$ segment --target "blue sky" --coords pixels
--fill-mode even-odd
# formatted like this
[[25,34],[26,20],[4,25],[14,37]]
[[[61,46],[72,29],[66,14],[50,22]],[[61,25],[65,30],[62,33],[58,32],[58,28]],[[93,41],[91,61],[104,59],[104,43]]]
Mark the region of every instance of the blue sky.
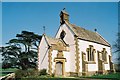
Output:
[[116,38],[116,36],[118,29],[118,3],[116,2],[70,2],[72,3],[68,2],[49,2],[26,2],[20,2],[12,3],[14,2],[9,3],[7,2],[3,2],[2,7],[2,45],[5,45],[10,39],[15,38],[16,34],[19,33],[24,30],[31,31],[36,33],[42,35],[43,31],[43,26],[46,26],[46,34],[50,36],[54,36],[58,29],[60,25],[60,21],[59,14],[61,10],[65,7],[70,16],[70,22],[77,25],[89,30],[94,31],[95,27],[100,35],[101,34],[112,46]]
[[1,0],[4,2],[29,2],[27,1],[32,2],[118,2],[120,0]]
[[[2,3],[0,1],[0,45],[2,45]],[[1,62],[1,58],[2,56],[0,54],[0,64]],[[1,66],[0,65],[0,67],[1,67]]]

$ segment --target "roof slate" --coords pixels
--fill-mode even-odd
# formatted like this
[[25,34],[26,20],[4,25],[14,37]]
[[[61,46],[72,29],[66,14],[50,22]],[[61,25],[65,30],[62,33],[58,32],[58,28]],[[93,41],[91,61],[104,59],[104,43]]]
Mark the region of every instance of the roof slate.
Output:
[[65,21],[65,22],[75,34],[76,36],[77,34],[78,38],[90,41],[95,42],[108,46],[110,46],[110,45],[101,35],[96,32],[93,32],[85,29],[81,27],[79,27],[73,24],[71,24]]
[[67,46],[61,39],[49,37],[49,36],[44,35],[47,41],[50,46],[52,45],[61,46]]

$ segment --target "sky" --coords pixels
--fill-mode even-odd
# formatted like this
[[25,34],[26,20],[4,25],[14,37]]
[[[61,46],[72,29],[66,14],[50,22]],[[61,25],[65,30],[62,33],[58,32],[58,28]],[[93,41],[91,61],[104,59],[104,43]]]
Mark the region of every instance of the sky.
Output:
[[118,2],[120,0],[2,0],[0,1],[7,2],[29,2],[27,1],[32,2]]
[[59,15],[61,10],[66,7],[66,11],[69,13],[70,17],[70,22],[84,28],[92,31],[96,28],[98,33],[104,37],[111,45],[113,45],[117,37],[116,35],[118,30],[118,3],[116,2],[3,2],[2,5],[2,45],[4,45],[11,39],[15,38],[16,34],[21,33],[21,31],[25,30],[27,31],[31,31],[37,34],[42,35],[44,31],[43,30],[43,26],[47,27],[45,31],[48,36],[50,36],[54,37],[60,25],[60,19]]
[[0,45],[2,45],[2,3],[0,1]]

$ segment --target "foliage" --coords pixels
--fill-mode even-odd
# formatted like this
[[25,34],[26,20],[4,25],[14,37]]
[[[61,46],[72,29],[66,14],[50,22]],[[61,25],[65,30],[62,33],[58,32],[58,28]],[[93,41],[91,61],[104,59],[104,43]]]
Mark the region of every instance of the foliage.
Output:
[[27,78],[23,78],[20,80],[81,80],[83,79],[75,78],[47,78],[35,77],[31,77]]
[[[115,43],[114,43],[113,47],[115,50],[114,54],[115,53],[119,53],[118,56],[118,60],[117,58],[118,62],[120,59],[120,33],[118,33],[117,37],[118,35],[118,37]],[[119,64],[120,64],[120,63],[119,63]]]
[[35,77],[39,75],[39,74],[38,70],[34,69],[30,69],[26,70],[19,70],[15,71],[15,78],[20,78],[24,77],[33,76]]
[[118,33],[117,37],[118,35],[118,37],[114,45],[113,45],[115,49],[115,52],[119,52],[120,54],[120,33]]
[[17,34],[16,37],[18,39],[14,39],[8,40],[10,41],[6,44],[8,45],[4,47],[0,47],[0,52],[2,52],[3,59],[2,60],[3,62],[2,65],[3,63],[2,68],[6,69],[4,68],[16,68],[24,70],[27,70],[29,68],[36,68],[37,58],[37,51],[39,43],[41,39],[41,36],[38,35],[33,33],[34,32],[22,31],[21,34]]
[[48,76],[46,72],[46,69],[42,69],[40,72],[36,69],[28,69],[26,70],[19,70],[15,71],[15,76],[16,78],[20,78],[27,77],[25,78],[30,77],[36,77],[40,76],[45,78],[46,77]]
[[47,75],[46,69],[42,69],[41,71],[40,69],[40,76],[43,75]]
[[115,70],[116,72],[120,72],[120,64],[114,64]]
[[[52,77],[47,75],[43,75],[39,76],[40,75],[36,76],[38,75],[33,76],[35,75],[31,76],[33,75],[29,76],[23,77],[19,80],[75,80],[88,79],[106,79],[115,80],[119,80],[120,79],[120,75],[119,77],[120,73],[111,73],[109,74],[103,74],[105,75],[102,74],[90,76],[86,76],[76,77],[64,77],[66,78],[62,77]],[[17,78],[17,80],[18,80],[18,79]]]
[[51,76],[54,77],[55,77],[55,74],[53,72]]
[[86,79],[90,80],[93,79],[98,80],[96,79],[100,80],[98,79],[105,80],[119,80],[120,79],[120,75],[119,77],[120,73],[110,73],[112,74],[102,75],[96,75],[92,76],[80,77],[65,77],[67,78],[61,77],[48,77],[38,76],[34,76],[24,77],[20,79],[23,80],[85,80],[83,79],[88,80]]

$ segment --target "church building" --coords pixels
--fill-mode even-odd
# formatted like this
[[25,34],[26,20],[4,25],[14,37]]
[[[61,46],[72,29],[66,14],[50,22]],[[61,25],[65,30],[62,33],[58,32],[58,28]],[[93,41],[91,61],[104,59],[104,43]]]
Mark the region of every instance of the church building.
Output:
[[42,35],[42,37],[41,41],[39,45],[38,54],[38,70],[46,69],[48,74],[52,75],[53,74],[56,76],[77,76],[88,75],[101,74],[105,74],[109,72],[114,70],[114,68],[111,57],[112,57],[111,52],[111,45],[96,31],[90,31],[83,28],[70,23],[69,20],[69,14],[64,10],[63,9],[60,13],[60,26],[54,38],[50,37],[45,34]]

